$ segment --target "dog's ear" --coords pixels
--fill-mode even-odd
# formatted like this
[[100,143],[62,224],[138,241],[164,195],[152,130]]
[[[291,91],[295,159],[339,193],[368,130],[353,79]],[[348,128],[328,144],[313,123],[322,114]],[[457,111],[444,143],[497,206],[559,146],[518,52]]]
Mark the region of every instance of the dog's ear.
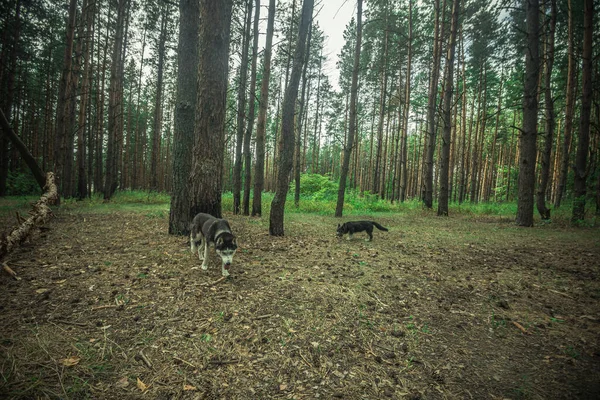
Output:
[[235,236],[232,238],[232,244],[236,245],[237,247],[237,240]]

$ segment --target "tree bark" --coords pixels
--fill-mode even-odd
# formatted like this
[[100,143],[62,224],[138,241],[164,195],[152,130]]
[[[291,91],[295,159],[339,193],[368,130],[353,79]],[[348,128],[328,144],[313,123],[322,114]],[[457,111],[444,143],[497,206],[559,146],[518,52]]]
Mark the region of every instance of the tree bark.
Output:
[[[189,224],[192,219],[190,213],[190,193],[187,183],[192,163],[192,154],[189,150],[193,148],[194,142],[194,115],[196,108],[197,93],[198,35],[200,23],[199,1],[195,0],[179,0],[180,24],[179,30],[178,51],[177,95],[175,109],[172,167],[173,174],[169,223],[169,233],[176,235],[189,235]],[[134,170],[138,168],[135,164]],[[136,139],[136,149],[138,144]]]
[[448,216],[449,188],[449,175],[451,131],[452,127],[451,118],[451,110],[452,96],[454,88],[453,77],[454,79],[454,61],[456,41],[458,26],[458,17],[460,10],[460,0],[454,0],[453,3],[450,40],[448,46],[446,61],[446,77],[445,81],[443,110],[444,126],[442,137],[441,164],[440,173],[440,189],[437,214],[440,216]]
[[404,117],[401,140],[400,171],[400,202],[405,202],[407,194],[408,172],[407,166],[408,132],[408,127],[410,111],[411,79],[412,55],[412,41],[413,37],[412,32],[412,0],[409,0],[408,31],[407,67],[405,88],[404,109],[403,113]]
[[561,155],[557,192],[554,204],[555,208],[559,208],[566,189],[567,179],[569,164],[569,158],[572,138],[574,109],[575,107],[575,90],[577,75],[577,70],[575,58],[574,39],[574,23],[573,18],[572,1],[568,0],[568,51],[568,61],[567,82],[565,98],[565,114],[564,131]]
[[540,62],[539,57],[539,0],[527,0],[527,27],[528,41],[525,49],[526,53],[523,111],[523,124],[519,139],[519,149],[520,153],[519,160],[518,195],[516,224],[520,226],[533,227],[533,215],[535,176],[537,128],[537,113],[538,109],[537,98],[537,88]]
[[344,147],[343,162],[340,177],[335,215],[337,217],[342,217],[347,177],[350,159],[354,145],[354,139],[356,134],[358,86],[358,76],[360,64],[360,59],[362,35],[362,0],[357,0],[356,38],[351,85],[349,119],[348,140],[346,146]]
[[303,4],[297,44],[295,49],[292,70],[289,84],[286,88],[282,111],[282,150],[279,157],[279,166],[278,170],[275,195],[271,205],[269,232],[271,236],[284,236],[284,213],[286,197],[289,187],[290,174],[293,164],[294,136],[294,117],[295,105],[298,95],[298,88],[304,60],[304,54],[309,24],[311,23],[314,0],[304,0]]
[[196,108],[195,133],[195,143],[193,153],[192,168],[189,180],[191,199],[189,216],[193,216],[200,212],[208,213],[219,219],[222,215],[221,200],[223,169],[224,137],[228,71],[228,62],[230,39],[232,7],[233,0],[200,0],[200,7],[199,50],[198,79],[198,88]]
[[266,44],[265,45],[263,65],[263,72],[260,95],[258,120],[257,121],[256,144],[256,159],[254,173],[254,188],[252,210],[252,216],[262,216],[262,207],[261,198],[264,185],[265,168],[264,167],[265,160],[266,114],[268,106],[269,86],[269,82],[271,71],[271,52],[274,29],[275,5],[275,0],[270,0],[268,16]]
[[66,142],[68,134],[72,130],[72,126],[68,126],[70,113],[69,106],[71,105],[70,98],[73,94],[69,92],[72,87],[70,83],[72,79],[72,59],[74,38],[76,10],[77,0],[70,0],[69,6],[67,27],[66,32],[64,62],[59,86],[55,135],[54,162],[55,181],[59,191],[59,193],[63,193],[63,183],[64,167],[66,148]]
[[587,178],[589,174],[587,163],[587,157],[589,149],[592,94],[592,58],[593,36],[593,6],[594,0],[584,0],[584,26],[583,49],[582,57],[583,61],[582,70],[582,94],[580,120],[579,136],[574,169],[574,194],[572,218],[572,223],[577,223],[584,220],[587,189],[586,184]]
[[165,56],[165,48],[167,32],[168,16],[168,4],[162,4],[160,32],[158,40],[158,54],[157,77],[155,102],[154,106],[152,142],[150,168],[150,189],[156,191],[160,189],[159,182],[159,172],[158,168],[160,164],[161,143],[163,112],[163,80]]
[[436,138],[436,121],[435,117],[438,88],[439,73],[441,57],[441,47],[440,43],[442,34],[440,27],[440,1],[436,0],[434,5],[435,9],[434,41],[433,50],[433,60],[429,90],[427,112],[427,135],[426,154],[424,154],[424,163],[425,167],[424,176],[424,180],[423,201],[426,208],[432,209],[433,203],[433,180],[434,158]]
[[542,219],[545,220],[550,220],[550,209],[547,208],[545,199],[550,175],[550,165],[554,136],[555,123],[554,110],[554,101],[552,97],[551,84],[552,73],[554,58],[554,42],[556,22],[556,8],[557,10],[556,0],[551,0],[551,6],[550,19],[548,22],[548,27],[545,60],[545,87],[544,91],[545,103],[545,129],[544,148],[541,154],[541,162],[540,179],[537,191],[536,199],[537,209]]
[[307,80],[306,76],[310,57],[310,50],[312,31],[312,22],[309,26],[305,55],[305,59],[302,72],[302,85],[298,115],[296,127],[297,134],[295,138],[295,144],[294,159],[295,163],[294,167],[295,181],[295,194],[294,201],[296,207],[299,207],[300,193],[301,158],[301,153],[300,153],[302,137],[302,132],[305,109],[305,103]]
[[246,18],[244,24],[244,32],[242,44],[242,50],[239,74],[239,82],[237,98],[238,107],[237,110],[236,136],[233,173],[233,214],[240,214],[241,196],[241,172],[243,163],[242,160],[242,147],[245,128],[244,124],[245,122],[246,96],[248,69],[248,58],[250,38],[253,0],[247,0],[246,11]]
[[260,4],[260,0],[255,0],[255,12],[253,25],[253,52],[251,64],[251,74],[250,85],[248,121],[244,137],[243,149],[244,165],[244,193],[242,203],[243,215],[249,216],[251,180],[252,175],[251,168],[252,155],[251,154],[250,145],[254,124],[256,100],[257,61],[259,34]]
[[117,8],[117,15],[115,37],[113,46],[109,95],[108,139],[107,145],[105,186],[104,191],[104,200],[110,200],[117,187],[117,180],[118,138],[123,129],[121,111],[123,78],[120,73],[121,70],[123,42],[123,34],[127,0],[119,0]]

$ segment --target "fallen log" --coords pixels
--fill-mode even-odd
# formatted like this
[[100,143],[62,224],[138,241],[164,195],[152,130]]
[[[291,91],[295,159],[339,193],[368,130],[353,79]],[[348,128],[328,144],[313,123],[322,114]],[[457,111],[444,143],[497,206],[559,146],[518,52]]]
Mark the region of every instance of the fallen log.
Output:
[[49,206],[56,203],[58,199],[58,194],[56,185],[54,181],[54,174],[50,172],[46,174],[46,183],[44,187],[44,193],[36,203],[32,205],[31,216],[7,235],[0,239],[0,260],[3,260],[14,248],[28,237],[33,231],[34,227],[39,227],[49,221],[53,214]]

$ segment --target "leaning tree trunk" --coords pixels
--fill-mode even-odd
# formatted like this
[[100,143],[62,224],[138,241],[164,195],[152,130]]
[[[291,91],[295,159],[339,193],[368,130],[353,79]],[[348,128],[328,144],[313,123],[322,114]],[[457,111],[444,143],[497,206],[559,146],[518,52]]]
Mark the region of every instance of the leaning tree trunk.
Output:
[[[192,163],[192,153],[188,150],[194,147],[194,115],[196,107],[197,86],[198,42],[199,21],[200,15],[198,0],[179,0],[180,22],[178,53],[177,95],[175,107],[175,124],[173,138],[173,150],[172,167],[173,175],[169,224],[169,233],[177,235],[187,235],[189,231],[189,224],[192,218],[189,213],[190,194],[187,182]],[[135,148],[139,147],[136,139]],[[134,165],[134,171],[138,168]]]
[[537,128],[537,112],[538,108],[537,97],[537,88],[539,73],[539,0],[527,0],[527,17],[528,43],[526,47],[526,57],[524,91],[523,108],[523,125],[519,139],[519,164],[518,195],[516,224],[520,226],[533,227],[533,215],[535,176]]
[[244,32],[240,67],[239,80],[237,99],[238,103],[237,107],[237,117],[236,136],[233,175],[233,210],[234,214],[240,214],[241,196],[241,176],[242,164],[242,149],[245,126],[244,126],[246,103],[246,91],[248,71],[248,57],[251,27],[252,7],[252,0],[247,0],[246,13],[246,19],[244,25]]
[[550,172],[550,163],[554,137],[555,120],[554,117],[554,101],[552,97],[551,84],[552,71],[554,59],[554,41],[556,22],[556,0],[551,0],[551,12],[548,27],[545,60],[545,88],[544,92],[545,102],[545,131],[544,148],[541,154],[541,164],[540,179],[536,197],[537,210],[543,220],[550,220],[550,210],[546,206],[545,198],[549,180]]
[[354,145],[354,141],[356,128],[357,112],[357,105],[358,75],[360,63],[360,58],[362,34],[362,0],[357,0],[357,13],[356,38],[350,96],[348,140],[344,149],[343,162],[340,177],[335,215],[337,217],[342,217],[346,185],[346,181],[348,172],[350,159]]
[[251,161],[252,157],[250,149],[250,143],[254,126],[255,110],[256,100],[255,102],[256,82],[257,76],[256,72],[257,66],[257,61],[259,34],[260,4],[260,0],[255,0],[255,12],[253,25],[253,52],[251,66],[251,73],[249,102],[248,122],[245,133],[243,147],[244,169],[244,193],[242,201],[242,211],[243,215],[249,215],[250,192],[251,186]]
[[448,46],[446,62],[446,77],[445,81],[443,111],[444,127],[442,137],[441,164],[440,169],[440,192],[438,200],[438,209],[437,214],[441,216],[448,216],[449,188],[449,174],[451,130],[451,106],[453,90],[454,64],[455,49],[458,26],[458,18],[460,6],[460,0],[454,0],[453,4],[450,40]]
[[229,52],[232,8],[233,0],[200,0],[200,7],[199,50],[198,77],[198,88],[196,108],[195,133],[195,142],[193,153],[192,168],[188,183],[191,195],[190,216],[202,212],[210,214],[218,218],[222,216],[221,200],[224,150],[224,138]]
[[299,82],[303,64],[305,47],[308,28],[312,18],[312,13],[314,4],[314,0],[304,0],[303,4],[297,44],[296,45],[290,81],[285,93],[282,110],[282,149],[279,155],[279,165],[276,184],[276,191],[271,206],[269,232],[272,236],[284,236],[284,213],[286,197],[289,187],[290,174],[293,166],[294,136],[294,119],[295,105],[298,95]]
[[254,173],[254,188],[252,210],[252,216],[261,216],[262,212],[262,207],[261,198],[264,185],[264,179],[265,173],[264,166],[265,160],[266,114],[268,106],[269,86],[269,82],[271,70],[271,51],[274,29],[275,4],[275,0],[270,0],[268,16],[267,33],[264,55],[263,68],[263,75],[261,85],[258,120],[257,121],[256,144],[256,157]]
[[587,157],[589,149],[591,112],[592,94],[592,57],[593,35],[593,6],[594,0],[584,0],[584,26],[582,79],[583,83],[582,88],[582,94],[579,135],[574,171],[574,196],[572,218],[572,222],[576,222],[583,221],[585,216],[586,192],[586,183],[589,172],[587,166]]

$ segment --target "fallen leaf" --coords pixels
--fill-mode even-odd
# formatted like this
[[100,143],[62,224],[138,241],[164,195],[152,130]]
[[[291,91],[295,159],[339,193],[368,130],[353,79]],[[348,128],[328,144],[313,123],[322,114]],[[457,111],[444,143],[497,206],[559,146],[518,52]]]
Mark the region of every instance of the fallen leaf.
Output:
[[319,342],[311,342],[311,345],[316,348],[319,347]]
[[279,389],[281,391],[283,391],[287,389],[287,385],[285,384],[280,384]]
[[184,384],[183,389],[185,391],[195,391],[198,389],[195,386]]
[[128,378],[127,377],[123,377],[117,381],[116,386],[120,388],[124,388],[128,386],[129,384]]
[[73,366],[79,363],[80,359],[80,358],[75,356],[73,357],[72,357],[64,359],[61,361],[62,365],[69,367],[69,366]]
[[53,283],[57,284],[61,284],[66,282],[66,279],[64,279],[62,280],[56,281]]
[[138,378],[137,379],[137,385],[138,389],[139,389],[143,392],[147,390],[148,388],[149,387]]
[[36,292],[38,294],[42,294],[50,290],[46,288],[39,288],[41,289],[37,289]]

